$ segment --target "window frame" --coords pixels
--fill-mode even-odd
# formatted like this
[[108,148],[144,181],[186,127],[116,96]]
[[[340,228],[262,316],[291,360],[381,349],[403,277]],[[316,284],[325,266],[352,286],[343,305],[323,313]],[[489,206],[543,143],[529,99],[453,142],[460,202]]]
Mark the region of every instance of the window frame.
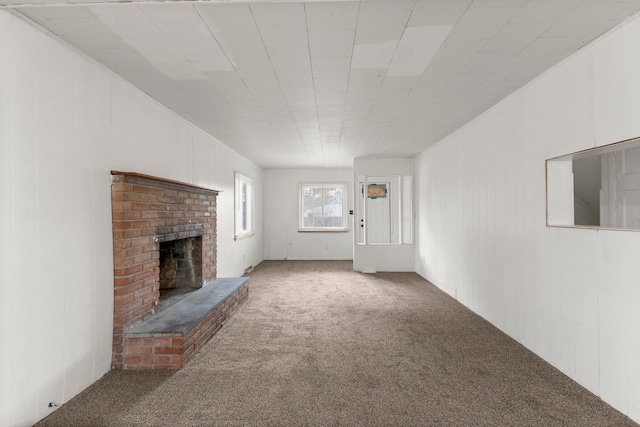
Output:
[[[546,226],[551,227],[634,232],[640,232],[640,227],[630,227],[618,223],[618,219],[611,219],[611,211],[618,211],[611,199],[611,187],[615,187],[615,183],[622,180],[618,174],[627,168],[625,167],[617,171],[614,165],[613,170],[609,161],[604,160],[604,156],[612,156],[617,153],[623,153],[628,150],[640,148],[640,136],[590,148],[551,158],[545,160],[546,196]],[[606,214],[599,218],[598,224],[576,224],[576,215],[575,208],[577,204],[576,199],[587,205],[579,195],[577,198],[574,168],[576,161],[600,157],[601,167],[599,174],[601,183],[598,196],[604,196],[597,205],[600,214]],[[622,203],[622,211],[626,209]]]
[[[253,179],[236,170],[234,182],[234,240],[240,240],[255,235],[255,188],[253,184]],[[242,187],[244,184],[247,191],[243,201],[242,192]],[[243,225],[246,220],[246,227]]]
[[[349,232],[348,217],[348,183],[344,182],[331,182],[325,183],[309,182],[299,183],[299,189],[298,194],[299,198],[298,221],[298,232]],[[304,225],[304,192],[305,188],[316,188],[329,189],[342,188],[342,225],[338,227],[316,227],[318,226],[310,227]]]

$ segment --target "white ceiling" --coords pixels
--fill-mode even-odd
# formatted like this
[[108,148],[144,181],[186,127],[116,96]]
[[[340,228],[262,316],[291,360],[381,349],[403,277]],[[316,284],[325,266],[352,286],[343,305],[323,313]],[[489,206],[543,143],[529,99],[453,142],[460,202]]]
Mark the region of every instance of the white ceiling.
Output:
[[203,1],[35,0],[0,0],[0,5],[28,17],[126,79],[158,101],[264,168],[311,167],[351,167],[353,157],[411,157],[461,126],[572,53],[640,9],[640,0],[484,0],[256,1],[220,0]]

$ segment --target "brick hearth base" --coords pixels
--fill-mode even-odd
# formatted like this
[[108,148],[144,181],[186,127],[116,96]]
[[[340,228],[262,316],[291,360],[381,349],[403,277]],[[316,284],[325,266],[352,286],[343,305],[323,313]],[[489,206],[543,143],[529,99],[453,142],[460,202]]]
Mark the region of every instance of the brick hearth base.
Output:
[[132,370],[152,369],[157,370],[177,370],[182,368],[192,356],[196,350],[207,342],[222,326],[231,315],[249,296],[248,278],[233,278],[229,279],[216,279],[207,286],[192,293],[183,299],[124,333],[124,348],[123,369]]

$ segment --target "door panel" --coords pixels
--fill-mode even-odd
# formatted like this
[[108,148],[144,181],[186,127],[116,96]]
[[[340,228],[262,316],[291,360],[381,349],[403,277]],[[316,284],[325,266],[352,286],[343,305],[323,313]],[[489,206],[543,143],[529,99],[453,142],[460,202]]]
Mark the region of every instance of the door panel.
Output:
[[[365,234],[367,244],[384,243],[392,243],[391,216],[391,203],[389,195],[391,181],[384,181],[368,182],[358,181],[357,188],[359,188],[358,201],[356,208],[356,242],[360,244],[365,243]],[[377,195],[377,191],[383,192]]]
[[[368,183],[366,202],[366,223],[365,227],[367,234],[367,243],[391,243],[390,198],[386,196],[389,188],[390,182],[377,182],[375,183]],[[378,188],[384,188],[384,195],[370,195],[375,193],[370,192],[371,187]]]

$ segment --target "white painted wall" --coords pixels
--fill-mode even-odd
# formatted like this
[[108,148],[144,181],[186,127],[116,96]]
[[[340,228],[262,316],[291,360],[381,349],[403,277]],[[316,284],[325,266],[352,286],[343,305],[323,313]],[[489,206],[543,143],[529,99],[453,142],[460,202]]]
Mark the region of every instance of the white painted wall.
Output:
[[640,421],[640,283],[638,272],[640,232],[546,227],[545,159],[622,140],[640,135],[640,56],[640,19],[635,19],[601,39],[496,106],[479,118],[427,150],[416,161],[418,188],[418,242],[416,256],[417,271],[613,406],[636,421]]
[[[110,370],[113,308],[113,274],[110,193],[110,170],[138,172],[186,182],[222,191],[218,200],[218,273],[220,277],[241,275],[246,265],[257,265],[262,259],[262,224],[261,220],[263,171],[258,167],[148,98],[139,91],[8,12],[0,10],[0,233],[0,292],[0,426],[29,426],[50,413],[49,402],[64,403]],[[236,243],[233,239],[233,190],[235,169],[251,177],[258,191],[256,236]]]
[[349,216],[348,221],[349,232],[298,232],[299,195],[299,183],[324,183],[343,182],[348,184],[348,209],[353,210],[353,169],[339,169],[280,169],[266,170],[264,174],[264,188],[266,192],[264,204],[264,259],[277,260],[285,259],[294,260],[351,260],[353,256],[353,216]]

